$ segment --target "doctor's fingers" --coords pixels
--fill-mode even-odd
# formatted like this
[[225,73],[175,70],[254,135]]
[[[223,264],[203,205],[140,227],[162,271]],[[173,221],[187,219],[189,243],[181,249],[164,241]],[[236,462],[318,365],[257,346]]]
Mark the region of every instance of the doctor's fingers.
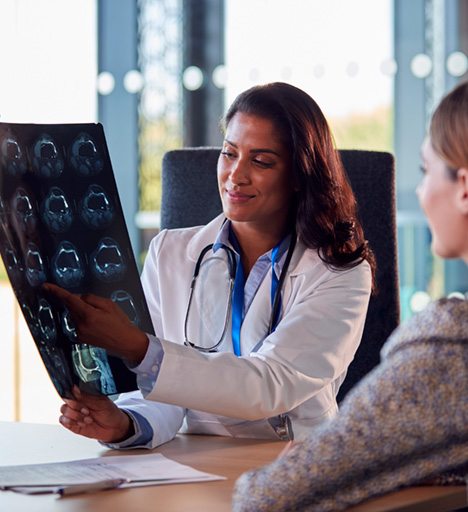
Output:
[[128,316],[122,310],[113,300],[105,298],[92,294],[81,294],[81,301],[91,306],[96,310],[100,310],[109,314],[114,315],[118,318],[125,321],[129,320]]
[[66,428],[74,433],[84,435],[82,431],[88,428],[93,427],[95,423],[91,417],[84,417],[87,419],[76,421],[69,418],[67,416],[61,415],[59,418],[59,423]]
[[81,312],[86,310],[89,306],[81,300],[81,295],[77,294],[73,294],[62,288],[56,285],[49,283],[45,283],[41,286],[44,290],[53,294],[61,300],[67,307],[67,308],[76,313]]
[[73,398],[64,398],[64,403],[61,407],[60,411],[66,418],[77,421],[83,421],[85,417],[90,416],[93,409],[97,407],[98,409],[103,407],[103,403],[107,405],[109,398],[102,396],[95,396],[81,391],[76,384],[74,385],[71,391]]
[[79,411],[85,406],[79,402],[71,399],[65,398],[63,399],[65,403],[61,405],[60,411],[63,412],[67,407],[75,411]]
[[87,408],[83,407],[76,409],[76,404],[73,404],[73,408],[70,403],[64,403],[60,409],[61,415],[59,418],[60,423],[68,428],[75,426],[81,427],[93,423],[93,419],[90,412]]
[[88,393],[79,389],[78,385],[74,385],[72,389],[73,397],[75,402],[81,404],[81,406],[91,410],[95,410],[98,411],[116,407],[115,405],[109,397],[104,395],[96,395]]

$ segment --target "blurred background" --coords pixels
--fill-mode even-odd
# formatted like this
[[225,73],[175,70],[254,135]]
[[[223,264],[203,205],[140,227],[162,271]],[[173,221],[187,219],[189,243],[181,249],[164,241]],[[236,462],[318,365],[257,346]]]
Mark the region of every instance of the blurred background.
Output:
[[[159,220],[161,158],[166,151],[184,146],[220,146],[222,139],[218,121],[237,94],[253,85],[273,81],[287,81],[305,90],[317,101],[330,123],[338,148],[382,150],[395,154],[397,170],[398,233],[402,322],[425,307],[429,300],[451,293],[465,293],[468,289],[468,274],[460,261],[444,262],[430,253],[430,234],[414,193],[421,177],[419,151],[432,111],[442,96],[459,82],[468,78],[468,0],[252,0],[1,0],[0,9],[0,122],[64,123],[99,122],[103,124],[135,256],[141,268],[150,239],[158,232]],[[4,270],[0,269],[0,310],[2,330],[0,345],[0,420],[56,423],[61,402],[52,386],[16,303]]]

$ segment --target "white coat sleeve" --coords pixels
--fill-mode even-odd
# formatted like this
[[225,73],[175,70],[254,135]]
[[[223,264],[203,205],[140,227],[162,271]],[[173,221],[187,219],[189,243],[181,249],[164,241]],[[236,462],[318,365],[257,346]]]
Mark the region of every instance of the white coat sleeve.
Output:
[[[122,394],[116,402],[118,406],[131,412],[136,412],[146,419],[150,425],[153,431],[153,435],[146,445],[132,446],[130,448],[145,448],[152,449],[173,439],[181,427],[186,411],[182,408],[160,403],[150,402],[144,399],[139,391]],[[113,448],[120,448],[117,444]]]
[[[296,284],[293,299],[285,307],[285,312],[276,330],[265,339],[260,349],[248,356],[238,357],[231,353],[217,353],[207,354],[161,339],[165,354],[156,385],[146,399],[177,405],[209,413],[248,420],[268,418],[291,410],[318,393],[325,386],[345,372],[359,344],[365,320],[370,292],[371,274],[369,265],[365,262],[352,269],[341,271],[328,271],[312,286]],[[190,375],[190,392],[187,394],[187,382],[179,375]]]
[[[147,420],[153,432],[151,440],[144,446],[137,446],[151,449],[173,439],[179,430],[183,422],[186,412],[186,408],[145,400],[139,390],[135,392],[121,394],[115,404],[131,412],[135,411]],[[162,332],[162,327],[160,301],[159,286],[157,279],[157,259],[154,254],[150,254],[146,260],[142,275],[142,283],[153,324],[156,333]],[[165,235],[165,231],[158,236],[162,239]],[[149,271],[147,267],[151,267]]]

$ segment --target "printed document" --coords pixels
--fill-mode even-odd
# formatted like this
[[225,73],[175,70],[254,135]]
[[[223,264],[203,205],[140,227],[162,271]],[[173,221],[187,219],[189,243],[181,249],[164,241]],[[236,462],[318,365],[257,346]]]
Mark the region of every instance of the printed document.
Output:
[[201,482],[226,479],[223,477],[203,472],[171,460],[160,454],[113,456],[64,462],[40,464],[11,466],[0,466],[0,488],[9,489],[20,487],[48,487],[63,486],[81,484],[92,484],[98,481],[114,479],[124,479],[125,483],[119,486],[123,488],[136,486],[191,482]]

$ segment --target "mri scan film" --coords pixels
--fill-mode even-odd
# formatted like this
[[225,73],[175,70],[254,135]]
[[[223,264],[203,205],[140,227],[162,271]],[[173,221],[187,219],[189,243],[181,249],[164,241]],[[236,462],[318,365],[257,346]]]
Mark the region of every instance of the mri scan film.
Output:
[[119,358],[102,349],[79,343],[72,320],[65,306],[55,297],[43,291],[42,284],[50,281],[74,293],[91,293],[113,300],[129,317],[131,321],[145,332],[154,333],[126,227],[102,126],[98,124],[41,125],[0,123],[0,253],[14,293],[48,373],[60,396],[67,397],[73,384],[90,393],[108,395],[137,389],[134,375]]

